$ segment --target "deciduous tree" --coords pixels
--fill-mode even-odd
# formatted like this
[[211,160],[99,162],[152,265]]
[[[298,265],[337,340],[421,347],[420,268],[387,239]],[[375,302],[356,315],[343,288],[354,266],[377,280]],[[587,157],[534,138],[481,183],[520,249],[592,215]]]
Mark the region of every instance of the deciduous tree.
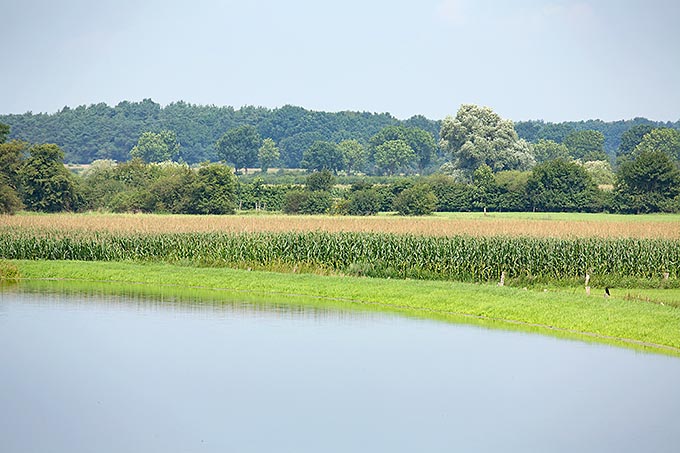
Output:
[[420,174],[423,174],[425,169],[432,161],[436,153],[437,146],[432,134],[422,129],[415,127],[408,127],[391,125],[382,129],[369,140],[369,142],[374,158],[378,147],[389,141],[403,141],[410,147],[414,154],[413,160],[417,164]]
[[533,166],[535,162],[530,145],[526,141],[519,139],[511,121],[503,119],[490,108],[468,104],[461,106],[455,117],[449,116],[443,120],[440,133],[442,149],[449,151],[456,166],[471,173],[482,164],[486,164],[495,172],[514,169],[525,170]]
[[419,128],[407,128],[405,131],[406,141],[416,154],[416,161],[419,174],[423,175],[426,169],[431,163],[436,154],[437,145],[431,133]]
[[7,143],[0,143],[0,213],[4,213],[13,214],[24,207],[19,195],[21,185],[20,176],[20,170],[23,164],[23,156],[28,148],[28,143],[15,140]]
[[406,141],[400,139],[396,140],[389,140],[376,147],[374,155],[375,164],[379,170],[390,175],[396,174],[398,170],[406,168],[412,164],[416,158],[416,154]]
[[572,161],[557,159],[537,165],[533,170],[527,182],[527,192],[530,202],[535,209],[546,211],[582,211],[590,209],[594,200],[596,189],[594,182],[582,165]]
[[583,130],[570,133],[565,139],[564,144],[568,148],[571,158],[585,161],[609,160],[604,150],[604,136],[601,132],[593,130]]
[[533,151],[537,163],[540,163],[556,159],[569,159],[569,151],[566,145],[552,141],[552,140],[541,139],[533,145]]
[[237,181],[230,167],[219,163],[203,164],[197,171],[197,177],[191,192],[192,198],[192,212],[200,214],[234,214],[236,207],[236,193]]
[[139,158],[148,163],[153,162],[176,161],[179,156],[180,149],[180,145],[174,132],[169,130],[164,130],[157,133],[149,131],[143,133],[139,138],[137,143],[130,152],[131,158]]
[[28,208],[32,210],[46,212],[71,211],[76,209],[80,198],[76,189],[76,185],[73,177],[63,164],[64,153],[56,144],[41,144],[32,146],[29,151],[30,155],[20,169],[20,177],[23,197],[23,201]]
[[216,146],[218,153],[225,162],[233,164],[236,171],[243,168],[246,173],[248,168],[255,166],[258,158],[258,151],[261,145],[262,141],[255,127],[249,125],[245,125],[236,128],[230,129],[217,141]]
[[351,175],[353,171],[363,169],[367,162],[368,154],[365,147],[357,140],[345,140],[337,144],[343,156],[345,164],[345,169],[348,175]]
[[258,157],[260,164],[261,172],[266,173],[269,168],[279,162],[280,152],[274,141],[270,138],[263,139],[262,145],[258,151]]
[[640,153],[644,151],[660,151],[664,153],[676,162],[680,162],[680,131],[668,128],[658,128],[652,130],[644,136],[635,149],[635,153]]
[[338,145],[334,143],[323,141],[317,141],[312,144],[303,154],[302,166],[308,170],[313,171],[328,170],[334,173],[344,166],[344,160],[342,152]]
[[642,140],[646,134],[647,134],[656,128],[650,124],[639,124],[632,127],[623,133],[621,137],[621,142],[617,152],[617,156],[626,156],[633,152],[633,151]]
[[660,210],[664,204],[680,193],[680,172],[670,157],[663,151],[656,149],[642,149],[638,146],[629,159],[624,160],[619,166],[617,174],[617,189],[624,197],[629,208],[636,212],[652,212]]

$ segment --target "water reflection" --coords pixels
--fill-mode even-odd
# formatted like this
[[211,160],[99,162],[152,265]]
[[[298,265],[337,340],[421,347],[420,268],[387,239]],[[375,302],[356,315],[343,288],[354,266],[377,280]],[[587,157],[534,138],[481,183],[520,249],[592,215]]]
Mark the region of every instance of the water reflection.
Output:
[[313,300],[285,304],[226,293],[172,290],[149,298],[142,287],[119,288],[113,297],[109,286],[80,288],[70,283],[18,286],[0,293],[0,438],[0,452],[129,452],[146,451],[275,452],[426,451],[676,452],[680,439],[675,420],[680,419],[680,359],[601,345],[470,326],[410,319],[390,314],[324,307]]
[[593,344],[607,344],[657,354],[680,355],[675,348],[652,347],[642,343],[575,332],[537,325],[479,317],[471,315],[414,310],[345,299],[332,299],[314,296],[267,293],[222,289],[196,288],[186,288],[170,285],[99,282],[28,280],[16,284],[0,285],[0,299],[5,292],[48,295],[75,309],[87,308],[94,303],[116,310],[135,310],[140,313],[150,313],[160,311],[191,315],[202,314],[206,317],[251,316],[267,316],[282,319],[314,319],[320,321],[325,319],[346,320],[380,320],[396,315],[413,319],[423,319],[472,326],[482,330],[498,330],[545,335],[562,339]]
[[143,313],[161,312],[193,316],[202,315],[206,317],[261,316],[284,319],[307,320],[325,320],[350,321],[383,318],[385,315],[363,307],[348,308],[346,304],[333,304],[326,300],[305,296],[280,295],[273,299],[242,292],[190,288],[186,289],[169,286],[156,286],[128,284],[92,283],[85,284],[65,281],[54,282],[36,281],[27,281],[22,284],[0,287],[0,299],[4,294],[37,294],[42,296],[30,302],[46,306],[75,310],[113,310]]

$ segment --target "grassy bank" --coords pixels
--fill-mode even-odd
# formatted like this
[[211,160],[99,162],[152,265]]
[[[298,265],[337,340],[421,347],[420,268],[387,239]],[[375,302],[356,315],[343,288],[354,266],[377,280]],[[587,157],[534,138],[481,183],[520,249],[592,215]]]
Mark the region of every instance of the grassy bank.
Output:
[[[92,282],[96,281],[142,283],[148,288],[199,288],[203,291],[222,289],[244,294],[283,298],[298,295],[314,298],[323,304],[327,303],[403,312],[412,315],[459,320],[482,321],[487,325],[524,329],[561,336],[566,335],[680,355],[680,309],[630,298],[623,292],[604,299],[601,290],[594,289],[589,297],[580,290],[564,288],[546,291],[528,290],[490,285],[433,281],[400,280],[260,272],[219,268],[198,268],[156,263],[53,261],[12,261],[24,279],[67,279]],[[671,293],[679,294],[677,290],[665,290]]]

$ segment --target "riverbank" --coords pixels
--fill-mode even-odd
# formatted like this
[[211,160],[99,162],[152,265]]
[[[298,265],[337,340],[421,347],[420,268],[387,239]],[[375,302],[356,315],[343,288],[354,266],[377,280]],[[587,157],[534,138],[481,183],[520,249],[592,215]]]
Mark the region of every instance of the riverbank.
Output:
[[[326,303],[380,310],[398,311],[413,316],[456,319],[497,327],[529,330],[551,335],[567,336],[680,355],[680,310],[671,306],[645,301],[645,290],[613,290],[610,298],[604,298],[604,289],[592,288],[590,297],[580,288],[561,288],[527,289],[468,283],[386,279],[252,271],[222,268],[205,268],[158,263],[17,260],[10,262],[18,269],[22,279],[32,280],[49,279],[85,282],[110,282],[142,284],[149,289],[175,287],[179,289],[221,290],[247,295],[286,299],[296,296],[316,299],[320,304]],[[660,298],[673,301],[679,290],[669,289]]]

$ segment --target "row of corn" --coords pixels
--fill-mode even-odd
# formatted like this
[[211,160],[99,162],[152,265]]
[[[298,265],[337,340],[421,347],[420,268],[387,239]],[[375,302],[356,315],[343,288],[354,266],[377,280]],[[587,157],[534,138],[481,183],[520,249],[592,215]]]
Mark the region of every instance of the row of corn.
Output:
[[92,261],[143,260],[176,262],[180,261],[206,265],[227,266],[251,264],[261,266],[286,264],[312,266],[344,272],[350,269],[359,269],[365,275],[429,279],[444,279],[468,281],[489,281],[497,279],[503,271],[508,278],[524,278],[542,280],[557,280],[581,278],[586,274],[625,278],[678,278],[680,262],[680,241],[659,239],[549,238],[507,237],[476,237],[466,236],[436,237],[374,233],[287,232],[283,233],[209,233],[117,234],[101,232],[2,230],[0,234],[0,258],[15,259],[81,260]]

